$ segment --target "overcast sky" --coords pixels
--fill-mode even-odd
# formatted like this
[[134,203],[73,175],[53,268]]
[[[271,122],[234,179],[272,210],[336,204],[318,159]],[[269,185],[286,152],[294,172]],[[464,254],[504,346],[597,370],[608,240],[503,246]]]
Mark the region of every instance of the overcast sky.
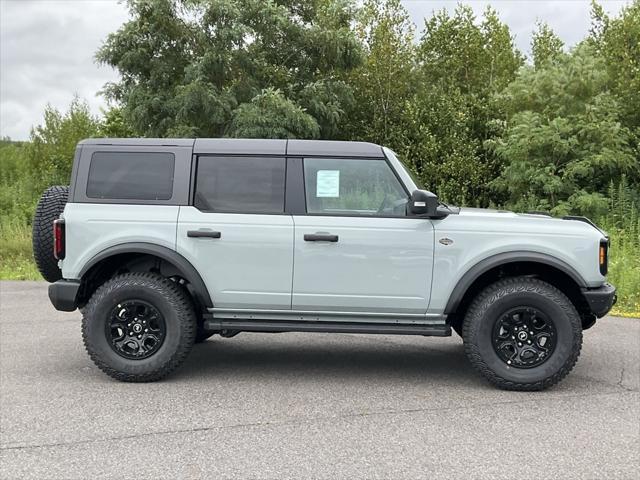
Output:
[[[98,114],[105,101],[97,93],[106,82],[116,80],[117,74],[110,68],[96,65],[93,59],[94,53],[108,33],[116,30],[128,17],[125,7],[115,0],[0,0],[0,135],[19,140],[27,139],[31,126],[41,122],[43,109],[47,103],[61,110],[66,110],[75,93],[86,100],[94,112]],[[547,22],[564,41],[567,46],[572,46],[588,33],[590,2],[586,0],[524,1],[494,0],[490,1],[466,1],[479,16],[489,3],[498,11],[501,19],[509,25],[520,50],[528,54],[531,33],[537,19]],[[402,0],[414,22],[421,28],[424,17],[441,8],[454,9],[457,2],[444,0]],[[616,14],[627,1],[602,1],[607,12]]]

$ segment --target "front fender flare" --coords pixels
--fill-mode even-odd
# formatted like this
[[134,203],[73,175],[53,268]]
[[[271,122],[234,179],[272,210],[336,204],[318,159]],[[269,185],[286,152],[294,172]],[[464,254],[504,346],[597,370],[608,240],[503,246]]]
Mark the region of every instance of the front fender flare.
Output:
[[496,267],[517,262],[526,262],[539,263],[553,267],[561,271],[574,280],[579,287],[586,288],[587,284],[579,273],[571,266],[565,262],[551,255],[537,252],[521,251],[514,251],[497,254],[482,260],[469,269],[459,280],[453,290],[446,305],[444,313],[449,314],[455,312],[468,289],[481,275]]

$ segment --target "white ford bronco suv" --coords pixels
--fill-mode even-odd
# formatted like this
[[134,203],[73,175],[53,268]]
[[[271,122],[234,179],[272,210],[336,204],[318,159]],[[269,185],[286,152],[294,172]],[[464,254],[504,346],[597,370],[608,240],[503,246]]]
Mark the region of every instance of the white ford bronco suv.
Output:
[[390,149],[368,143],[332,141],[215,139],[89,139],[77,145],[70,187],[51,187],[42,195],[34,219],[34,255],[42,275],[50,282],[49,297],[57,310],[81,310],[83,341],[93,362],[108,375],[123,381],[151,381],[161,379],[181,364],[193,345],[216,333],[227,338],[242,332],[331,332],[449,336],[452,329],[462,336],[469,363],[498,388],[540,391],[567,376],[579,357],[583,332],[609,311],[615,301],[615,289],[606,282],[608,237],[586,218],[450,207],[422,188]]

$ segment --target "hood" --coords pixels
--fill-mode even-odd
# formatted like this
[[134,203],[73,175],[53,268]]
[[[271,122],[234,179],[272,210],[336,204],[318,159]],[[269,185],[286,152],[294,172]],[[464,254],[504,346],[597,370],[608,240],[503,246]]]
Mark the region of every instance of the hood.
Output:
[[499,220],[518,219],[530,221],[540,225],[545,224],[553,224],[558,228],[563,228],[560,226],[567,223],[564,222],[581,222],[588,225],[596,230],[604,236],[608,237],[606,233],[598,227],[596,224],[586,217],[580,216],[575,216],[553,217],[550,213],[540,212],[517,213],[506,210],[465,207],[457,208],[457,214],[463,217],[484,217]]

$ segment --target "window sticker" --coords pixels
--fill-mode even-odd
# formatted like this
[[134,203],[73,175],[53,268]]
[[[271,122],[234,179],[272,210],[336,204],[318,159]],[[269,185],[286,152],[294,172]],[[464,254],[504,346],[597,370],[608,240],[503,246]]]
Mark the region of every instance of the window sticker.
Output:
[[335,198],[339,198],[339,182],[340,170],[317,170],[316,187],[316,197]]

